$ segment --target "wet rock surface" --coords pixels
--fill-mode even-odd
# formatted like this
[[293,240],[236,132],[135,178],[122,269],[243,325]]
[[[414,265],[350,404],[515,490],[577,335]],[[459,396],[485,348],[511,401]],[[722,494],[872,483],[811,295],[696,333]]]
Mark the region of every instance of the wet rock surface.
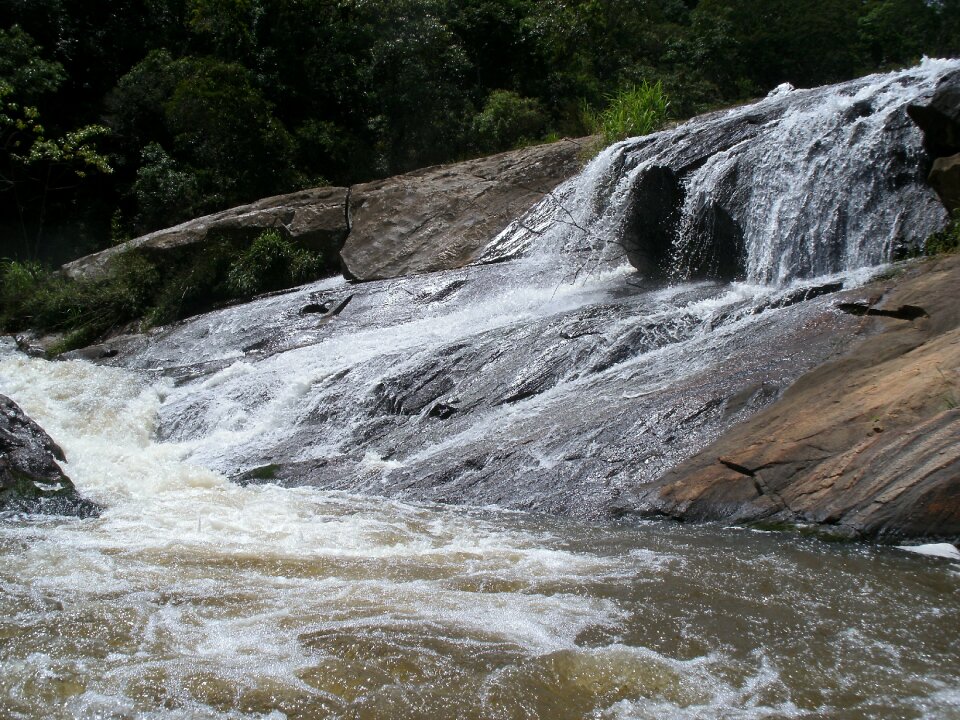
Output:
[[[960,323],[955,291],[960,287],[960,256],[930,260],[905,273],[884,295],[872,320],[879,332],[853,347],[847,354],[804,375],[776,403],[669,472],[652,485],[638,490],[633,512],[696,520],[779,521],[824,525],[849,536],[960,536]],[[895,312],[902,307],[923,308],[924,314]]]
[[[656,506],[663,477],[775,401],[802,376],[894,323],[916,352],[930,344],[916,336],[950,318],[927,292],[894,292],[899,280],[863,287],[867,267],[888,260],[898,242],[915,243],[941,227],[947,214],[923,178],[921,134],[904,112],[907,103],[930,94],[939,77],[957,64],[931,60],[919,68],[817,90],[784,90],[754,105],[698,118],[671,131],[627,141],[602,152],[579,176],[552,191],[533,210],[512,223],[461,269],[353,284],[339,278],[207,314],[115,345],[118,354],[97,361],[155,374],[166,383],[156,431],[160,440],[182,444],[189,461],[245,482],[268,482],[440,502],[499,506],[593,518],[640,512],[670,515],[669,498]],[[740,518],[757,501],[769,518],[784,510],[770,498],[790,495],[757,459],[734,446],[710,456],[709,467],[733,481],[705,487],[698,497],[717,502],[699,516],[693,503],[677,512],[692,517]],[[683,208],[657,217],[680,226],[669,248],[653,243],[647,272],[633,272],[625,257],[631,232],[641,247],[645,213],[630,198],[675,197],[682,176]],[[846,452],[839,439],[862,431],[893,438],[865,424],[866,408],[856,423],[845,417],[796,462],[823,463]],[[934,421],[941,408],[906,424],[929,424],[931,438],[949,433],[951,415]],[[708,275],[745,277],[746,282],[694,281],[700,267]],[[673,264],[668,283],[656,269],[666,256]],[[883,348],[862,359],[863,368],[882,361]],[[795,423],[789,417],[780,426],[786,439]],[[924,379],[937,376],[933,365],[920,369]],[[848,389],[833,387],[830,403]],[[775,447],[767,438],[755,451]]]
[[[924,135],[909,117],[907,106],[927,107],[944,80],[958,75],[955,61],[929,61],[916,71],[873,76],[833,86],[810,89],[779,88],[759,103],[701,116],[670,130],[627,140],[605,151],[606,167],[592,178],[591,194],[565,186],[548,198],[555,206],[521,220],[482,252],[479,260],[493,262],[516,256],[522,250],[526,228],[541,232],[550,219],[588,232],[579,244],[598,252],[602,243],[617,242],[643,277],[674,282],[704,279],[778,285],[797,278],[813,278],[916,253],[930,234],[943,228],[949,216],[926,180],[932,160],[924,146]],[[581,207],[589,203],[601,221],[584,222]]]
[[63,472],[57,462],[65,459],[63,452],[40,426],[23,413],[19,406],[8,397],[0,395],[0,511],[68,515],[87,517],[98,514],[99,506],[78,496],[72,482]]

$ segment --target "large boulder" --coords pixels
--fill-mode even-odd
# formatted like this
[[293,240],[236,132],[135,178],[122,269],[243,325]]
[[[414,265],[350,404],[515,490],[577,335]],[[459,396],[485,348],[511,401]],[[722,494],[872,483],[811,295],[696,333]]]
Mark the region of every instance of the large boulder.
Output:
[[74,278],[98,279],[106,274],[112,259],[125,250],[137,248],[159,258],[172,257],[181,265],[213,242],[227,239],[243,245],[267,229],[279,229],[299,247],[322,252],[328,259],[340,256],[341,266],[348,279],[369,280],[462,267],[509,222],[579,170],[584,141],[566,140],[444,166],[438,166],[351,187],[323,187],[269,198],[160,230],[63,265],[63,272]]
[[105,275],[112,259],[125,250],[138,249],[157,255],[176,254],[182,258],[184,254],[199,252],[209,243],[226,239],[241,243],[250,242],[267,229],[279,229],[298,246],[323,253],[327,258],[335,258],[347,234],[346,201],[348,189],[340,187],[320,187],[290,194],[266,198],[253,203],[199,218],[136,238],[120,245],[76,260],[63,266],[63,272],[74,278],[96,279]]
[[461,267],[469,263],[481,248],[517,216],[579,170],[583,141],[563,140],[556,143],[532,147],[450,165],[432,167],[353,187],[349,196],[350,232],[341,252],[343,270],[347,277],[359,280],[373,280]]
[[944,78],[938,85],[928,103],[908,106],[907,113],[924,133],[924,147],[934,159],[928,182],[937,193],[947,210],[953,212],[960,208],[960,72],[954,72]]
[[6,396],[0,395],[0,510],[34,513],[64,514],[86,517],[99,513],[98,505],[79,497],[72,482],[63,472],[57,462],[65,460],[63,452],[43,429],[25,414],[16,403]]
[[928,178],[928,181],[938,195],[948,211],[954,212],[960,209],[960,153],[947,157],[936,158]]
[[924,147],[935,158],[960,153],[960,72],[955,72],[944,77],[938,85],[928,103],[910,105],[907,109],[908,114],[924,133]]
[[[960,256],[948,256],[929,261],[907,274],[894,290],[860,315],[874,317],[880,331],[839,359],[816,368],[796,382],[781,399],[653,483],[640,488],[632,510],[642,515],[694,520],[773,521],[828,526],[842,535],[866,537],[889,536],[960,537],[960,307],[956,302],[956,289],[960,284]],[[859,306],[843,305],[845,311]]]

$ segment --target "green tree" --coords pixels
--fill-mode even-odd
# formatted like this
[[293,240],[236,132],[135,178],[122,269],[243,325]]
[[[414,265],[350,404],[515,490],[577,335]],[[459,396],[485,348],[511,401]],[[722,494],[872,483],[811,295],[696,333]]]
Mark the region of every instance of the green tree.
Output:
[[376,135],[382,173],[398,172],[456,157],[465,147],[468,124],[473,112],[466,80],[471,75],[467,54],[444,19],[445,3],[440,0],[380,0],[373,2],[354,0],[355,6],[368,30],[372,42],[362,63],[361,80],[370,89],[369,126]]
[[933,43],[940,21],[937,10],[937,6],[924,0],[868,0],[864,4],[858,22],[859,37],[865,54],[866,68],[873,69],[915,63]]
[[[723,72],[736,78],[734,83],[740,96],[762,93],[784,81],[806,87],[837,81],[854,76],[859,66],[857,23],[861,0],[808,0],[802,3],[791,0],[701,0],[694,12],[695,23],[702,33],[722,25],[731,35],[728,47],[732,52],[715,57],[715,61],[725,65]],[[710,43],[710,38],[701,36],[701,43]]]
[[210,58],[185,57],[176,60],[166,51],[154,51],[122,78],[110,99],[112,125],[135,148],[142,147],[132,192],[137,200],[138,231],[143,232],[183,220],[191,216],[294,189],[304,182],[294,163],[295,140],[273,113],[273,108],[256,85],[254,74],[241,65]]
[[35,259],[41,254],[45,223],[51,195],[72,189],[91,172],[110,173],[112,169],[104,155],[97,150],[96,142],[108,132],[105,127],[93,124],[62,131],[46,126],[35,102],[57,89],[63,78],[62,66],[41,57],[42,49],[20,28],[16,26],[7,31],[0,30],[0,193],[8,196],[7,204],[16,211],[19,241],[3,254]]

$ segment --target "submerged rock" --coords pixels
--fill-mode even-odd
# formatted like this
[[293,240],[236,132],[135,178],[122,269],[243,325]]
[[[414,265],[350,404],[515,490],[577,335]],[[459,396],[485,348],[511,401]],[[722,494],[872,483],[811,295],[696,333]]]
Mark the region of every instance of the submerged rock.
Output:
[[22,512],[73,515],[88,517],[98,514],[99,506],[78,496],[71,480],[64,474],[57,462],[65,460],[64,453],[40,426],[24,414],[18,405],[6,396],[0,395],[0,510]]

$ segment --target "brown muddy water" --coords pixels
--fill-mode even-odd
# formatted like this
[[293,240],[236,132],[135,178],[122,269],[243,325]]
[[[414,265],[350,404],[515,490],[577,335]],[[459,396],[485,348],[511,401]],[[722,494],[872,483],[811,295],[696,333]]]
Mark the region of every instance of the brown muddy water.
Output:
[[739,529],[662,524],[596,525],[493,509],[410,505],[398,501],[276,486],[242,487],[183,459],[190,448],[151,439],[162,391],[130,373],[76,362],[53,363],[11,357],[0,361],[0,385],[62,444],[70,461],[65,467],[82,492],[107,506],[101,518],[84,520],[6,518],[0,522],[0,713],[5,718],[811,718],[960,718],[960,565],[887,547],[829,544],[799,536]]

